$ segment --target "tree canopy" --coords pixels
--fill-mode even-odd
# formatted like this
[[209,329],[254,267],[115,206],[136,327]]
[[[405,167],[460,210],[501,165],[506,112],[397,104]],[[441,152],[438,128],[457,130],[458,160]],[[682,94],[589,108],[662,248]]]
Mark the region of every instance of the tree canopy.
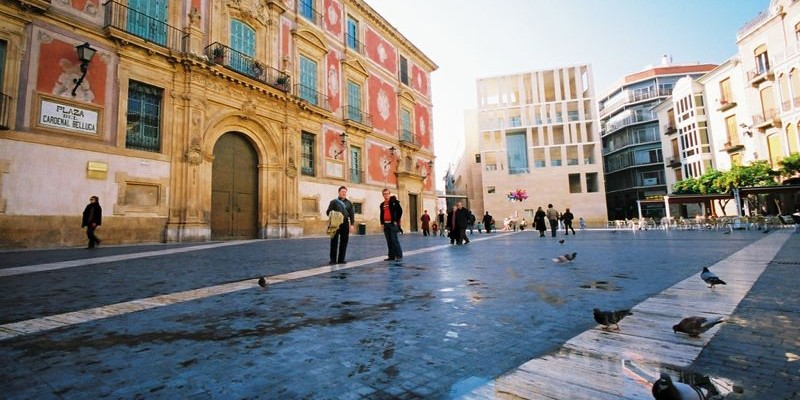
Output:
[[[701,176],[696,178],[689,178],[675,183],[673,187],[673,193],[678,194],[722,194],[730,192],[732,188],[758,186],[769,186],[778,185],[774,178],[780,174],[774,171],[768,161],[762,160],[756,161],[746,166],[737,165],[732,167],[729,171],[724,172],[717,170],[710,170]],[[791,163],[795,161],[790,160],[789,164],[800,168],[800,159],[797,159],[797,165]],[[792,157],[787,157],[786,160]]]

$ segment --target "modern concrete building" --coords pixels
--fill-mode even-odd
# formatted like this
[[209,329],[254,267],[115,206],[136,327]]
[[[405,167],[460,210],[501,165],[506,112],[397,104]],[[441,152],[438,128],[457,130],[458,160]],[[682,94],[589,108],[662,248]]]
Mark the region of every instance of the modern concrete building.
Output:
[[[477,218],[488,210],[498,222],[506,217],[531,221],[537,207],[552,203],[560,212],[569,207],[577,218],[581,217],[594,226],[606,225],[605,200],[592,71],[590,65],[582,64],[504,76],[482,78],[477,81],[478,109],[476,118],[467,112],[466,152],[456,170],[455,178],[476,173],[457,189],[466,189],[467,181],[473,184],[468,193],[482,207],[471,207]],[[509,193],[519,189],[525,190],[530,197],[522,202],[510,201]]]
[[[620,220],[638,217],[637,200],[667,195],[667,183],[661,145],[661,128],[654,107],[671,95],[676,81],[685,76],[699,77],[716,66],[708,64],[672,65],[666,55],[661,66],[650,68],[624,77],[603,94],[599,101],[599,115],[601,127],[602,145],[608,220]],[[642,211],[643,216],[657,218],[664,216],[664,206],[657,204],[648,204]]]
[[105,213],[101,233],[105,243],[262,238],[322,234],[326,223],[325,208],[343,184],[357,207],[357,222],[377,230],[380,189],[389,186],[406,208],[405,228],[414,230],[421,209],[435,207],[430,74],[438,67],[363,0],[211,0],[157,1],[141,0],[81,1],[13,0],[0,3],[0,181],[0,247],[78,245],[86,242],[79,218],[90,195],[98,195]]

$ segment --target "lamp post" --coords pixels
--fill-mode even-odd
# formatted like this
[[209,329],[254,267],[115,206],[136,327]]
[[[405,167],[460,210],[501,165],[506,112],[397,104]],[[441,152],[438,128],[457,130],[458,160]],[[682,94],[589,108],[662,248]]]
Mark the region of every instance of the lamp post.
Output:
[[80,67],[82,74],[79,78],[73,80],[75,86],[71,93],[74,98],[76,95],[76,91],[83,81],[88,71],[88,67],[90,62],[97,50],[91,47],[88,42],[84,42],[86,43],[76,46],[78,57],[81,62]]
[[338,156],[342,154],[345,150],[346,148],[345,146],[347,139],[348,136],[346,132],[342,132],[340,135],[340,141],[342,145],[342,148],[334,154],[334,159],[338,159]]

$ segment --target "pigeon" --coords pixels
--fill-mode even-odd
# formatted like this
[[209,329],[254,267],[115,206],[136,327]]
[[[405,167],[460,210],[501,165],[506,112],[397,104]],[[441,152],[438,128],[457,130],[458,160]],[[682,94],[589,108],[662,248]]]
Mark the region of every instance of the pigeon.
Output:
[[604,329],[608,330],[611,325],[617,325],[617,330],[621,330],[618,324],[625,316],[633,314],[629,310],[603,311],[597,308],[594,308],[593,311],[594,318],[597,323],[604,325]]
[[560,244],[564,244],[565,240],[566,239],[562,239],[557,242]]
[[266,288],[267,284],[265,277],[260,277],[258,280],[258,285],[262,287],[262,288]]
[[708,392],[707,390],[693,385],[689,385],[681,382],[673,382],[670,376],[666,373],[661,373],[659,379],[653,383],[652,392],[654,399],[659,400],[703,400],[707,398]]
[[726,285],[726,283],[713,273],[706,267],[703,268],[701,275],[701,279],[705,282],[710,285],[709,287],[713,290],[715,285]]
[[700,334],[707,331],[712,327],[724,321],[722,317],[718,317],[711,320],[704,317],[696,316],[693,316],[682,319],[678,324],[673,325],[673,332],[681,332],[687,334],[691,337],[699,337]]
[[577,253],[575,252],[572,253],[568,253],[557,257],[552,259],[553,262],[558,263],[565,263],[570,262],[575,259]]

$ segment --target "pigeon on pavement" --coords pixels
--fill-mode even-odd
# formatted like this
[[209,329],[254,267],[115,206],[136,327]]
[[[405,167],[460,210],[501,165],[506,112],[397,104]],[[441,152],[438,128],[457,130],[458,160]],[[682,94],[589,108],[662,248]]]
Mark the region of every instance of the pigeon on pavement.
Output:
[[701,279],[705,282],[710,285],[709,287],[713,290],[715,285],[726,285],[726,283],[713,273],[706,267],[703,267],[701,274]]
[[693,316],[682,319],[678,324],[673,325],[673,332],[681,332],[687,334],[691,337],[699,337],[700,334],[707,331],[712,327],[724,321],[722,317],[718,317],[710,320],[704,317],[696,316]]
[[570,262],[575,259],[577,253],[575,252],[572,253],[568,253],[557,257],[552,259],[553,262],[558,263],[565,263]]
[[558,242],[559,244],[563,244],[565,241],[565,239],[560,239]]
[[262,288],[266,288],[267,284],[265,277],[260,277],[258,280],[258,285],[262,287]]
[[653,383],[653,398],[657,400],[704,400],[708,398],[708,390],[692,385],[688,385],[682,382],[673,382],[669,374],[662,372],[660,378]]
[[618,324],[625,316],[633,314],[628,310],[606,311],[601,310],[597,308],[594,308],[593,311],[594,318],[597,323],[604,325],[604,329],[608,330],[611,325],[617,325],[617,330],[621,330]]

